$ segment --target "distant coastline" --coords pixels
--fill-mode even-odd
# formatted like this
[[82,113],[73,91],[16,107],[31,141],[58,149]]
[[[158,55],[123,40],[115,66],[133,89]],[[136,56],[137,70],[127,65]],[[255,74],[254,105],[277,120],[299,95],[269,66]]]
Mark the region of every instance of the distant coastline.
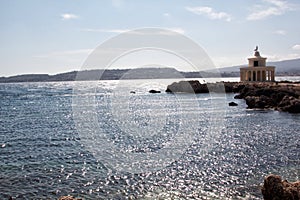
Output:
[[[28,82],[49,82],[72,81],[80,81],[103,80],[118,80],[125,79],[123,80],[138,79],[162,79],[185,78],[204,78],[227,77],[239,77],[239,71],[227,71],[226,68],[220,69],[217,71],[184,72],[178,71],[173,68],[140,68],[138,69],[121,69],[99,70],[71,71],[72,72],[61,73],[53,75],[45,74],[25,74],[7,77],[0,77],[0,83]],[[281,72],[277,72],[275,76],[300,76],[300,69],[299,72],[293,71]]]

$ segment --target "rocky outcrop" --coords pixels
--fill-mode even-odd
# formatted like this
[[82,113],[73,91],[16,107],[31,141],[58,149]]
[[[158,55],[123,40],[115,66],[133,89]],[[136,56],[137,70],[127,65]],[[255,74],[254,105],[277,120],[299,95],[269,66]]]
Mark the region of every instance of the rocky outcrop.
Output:
[[175,82],[170,85],[167,86],[167,88],[166,92],[173,93],[203,93],[216,92],[220,93],[225,92],[235,92],[236,89],[235,88],[237,83],[233,82],[222,82],[212,83],[202,84],[197,80],[192,80],[190,81],[185,81]]
[[278,110],[285,111],[292,113],[300,113],[300,99],[298,98],[293,97],[295,96],[289,96],[287,95],[283,97],[278,106]]
[[245,99],[248,108],[269,109],[275,109],[280,111],[284,111],[292,113],[300,113],[300,93],[299,86],[290,86],[282,85],[280,86],[275,84],[275,85],[263,83],[259,84],[245,84],[243,88],[238,92],[240,93],[234,97],[240,99]]
[[223,82],[202,84],[196,80],[190,81],[182,81],[173,83],[168,86],[166,92],[175,93],[181,92],[188,93],[198,93],[221,92],[227,92],[240,93],[234,97],[237,99],[244,99],[249,109],[273,109],[293,113],[300,113],[300,84],[296,83],[290,83],[256,82]]
[[272,174],[264,178],[264,184],[261,190],[263,195],[264,200],[300,200],[300,181],[291,183],[285,180],[283,180],[280,176]]
[[179,92],[186,93],[208,93],[209,91],[207,84],[200,84],[200,82],[196,80],[191,80],[193,81],[181,81],[177,83],[177,82],[172,83],[172,84],[167,86],[167,88],[166,92],[173,93],[181,93]]

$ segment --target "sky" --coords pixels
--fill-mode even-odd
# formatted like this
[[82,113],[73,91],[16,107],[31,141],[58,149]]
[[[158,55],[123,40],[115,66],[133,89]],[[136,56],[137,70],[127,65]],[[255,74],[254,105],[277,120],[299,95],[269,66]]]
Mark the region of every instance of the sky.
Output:
[[217,67],[224,67],[243,64],[247,64],[247,57],[252,56],[254,47],[258,45],[262,56],[268,57],[268,61],[275,61],[300,58],[300,7],[300,0],[229,0],[223,1],[215,0],[135,0],[27,0],[0,0],[0,76],[8,76],[20,74],[41,73],[53,74],[82,69],[83,64],[93,50],[103,43],[129,30],[149,27],[166,28],[188,37],[202,47]]

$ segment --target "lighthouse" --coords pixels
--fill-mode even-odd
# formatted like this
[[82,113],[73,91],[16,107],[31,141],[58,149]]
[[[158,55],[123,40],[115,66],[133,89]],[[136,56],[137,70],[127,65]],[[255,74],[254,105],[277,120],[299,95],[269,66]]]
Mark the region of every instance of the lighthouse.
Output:
[[248,66],[246,67],[241,67],[240,70],[240,81],[257,82],[266,82],[266,81],[270,82],[274,82],[275,80],[275,67],[273,66],[266,66],[266,59],[268,58],[262,57],[261,58],[260,53],[258,50],[258,46],[256,46],[253,57],[248,58]]

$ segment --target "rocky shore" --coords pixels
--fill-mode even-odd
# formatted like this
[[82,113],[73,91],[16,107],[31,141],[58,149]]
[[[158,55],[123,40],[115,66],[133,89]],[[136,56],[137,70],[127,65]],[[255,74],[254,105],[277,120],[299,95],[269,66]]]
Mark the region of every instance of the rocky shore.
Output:
[[166,92],[171,93],[178,93],[182,92],[187,93],[203,93],[216,92],[239,93],[234,97],[237,99],[244,99],[249,109],[273,109],[293,113],[300,113],[300,83],[288,82],[226,82],[212,83],[202,84],[196,80],[191,81],[181,81],[177,83],[173,83],[167,87]]
[[264,200],[300,200],[300,181],[294,182],[288,182],[287,180],[283,180],[280,176],[272,174],[264,178],[264,184],[261,190],[263,195]]

